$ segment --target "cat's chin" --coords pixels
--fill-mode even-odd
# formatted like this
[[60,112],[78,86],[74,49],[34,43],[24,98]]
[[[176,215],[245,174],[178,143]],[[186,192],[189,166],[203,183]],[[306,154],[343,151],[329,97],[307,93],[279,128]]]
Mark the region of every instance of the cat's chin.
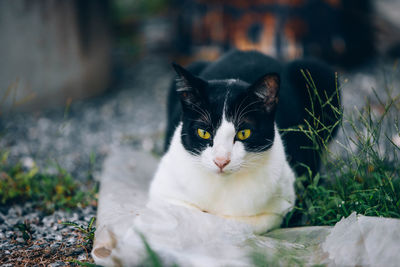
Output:
[[218,175],[220,175],[222,177],[228,177],[234,174],[236,172],[231,171],[231,172],[222,171],[224,172],[219,172]]
[[223,177],[229,176],[233,174],[238,172],[240,170],[238,169],[236,170],[214,170],[212,171],[213,173]]

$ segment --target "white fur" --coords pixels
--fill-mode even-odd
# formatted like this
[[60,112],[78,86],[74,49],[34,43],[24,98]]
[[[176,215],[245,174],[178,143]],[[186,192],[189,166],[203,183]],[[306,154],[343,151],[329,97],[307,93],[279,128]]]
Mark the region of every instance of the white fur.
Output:
[[[175,132],[169,149],[162,159],[150,187],[150,198],[154,200],[160,200],[201,210],[219,216],[244,222],[252,226],[254,232],[261,233],[279,226],[284,215],[293,208],[295,199],[294,186],[295,176],[286,159],[282,142],[279,134],[275,126],[275,139],[271,148],[261,153],[248,153],[241,142],[232,142],[236,133],[232,123],[228,122],[224,119],[213,140],[215,145],[206,149],[198,156],[193,155],[186,151],[181,142],[181,125],[178,126]],[[224,169],[222,174],[213,161],[217,157],[230,157],[230,162]]]

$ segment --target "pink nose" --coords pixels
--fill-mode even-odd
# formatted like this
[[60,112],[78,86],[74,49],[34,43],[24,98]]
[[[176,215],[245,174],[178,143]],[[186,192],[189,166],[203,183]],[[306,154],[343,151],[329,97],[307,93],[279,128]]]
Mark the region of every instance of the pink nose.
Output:
[[222,171],[224,167],[228,165],[230,163],[230,159],[225,157],[216,157],[214,160],[214,162],[220,169]]

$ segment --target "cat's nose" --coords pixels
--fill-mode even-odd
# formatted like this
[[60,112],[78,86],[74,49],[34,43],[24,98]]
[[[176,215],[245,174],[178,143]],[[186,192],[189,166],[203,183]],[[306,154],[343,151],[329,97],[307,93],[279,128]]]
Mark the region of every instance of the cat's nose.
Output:
[[214,160],[214,162],[220,169],[222,171],[224,167],[228,165],[230,163],[230,159],[226,157],[216,157]]

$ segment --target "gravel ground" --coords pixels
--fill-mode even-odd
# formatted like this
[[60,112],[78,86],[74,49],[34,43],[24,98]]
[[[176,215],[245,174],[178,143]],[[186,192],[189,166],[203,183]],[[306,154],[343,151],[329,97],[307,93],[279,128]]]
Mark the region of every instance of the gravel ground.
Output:
[[[62,107],[49,111],[31,114],[10,114],[0,122],[1,131],[0,148],[9,150],[11,163],[21,160],[26,167],[31,166],[34,160],[44,171],[55,172],[55,162],[81,181],[86,181],[89,168],[94,167],[94,176],[99,174],[103,160],[113,145],[124,145],[160,154],[162,150],[162,138],[165,125],[165,103],[168,86],[173,75],[167,57],[159,56],[150,56],[142,59],[133,67],[127,70],[116,89],[100,97],[85,101],[72,103],[69,108]],[[85,261],[87,254],[85,250],[76,246],[79,235],[69,227],[59,224],[60,221],[73,221],[86,224],[95,213],[95,207],[89,207],[71,212],[58,211],[49,216],[32,208],[30,203],[24,205],[15,205],[11,207],[0,207],[0,264],[7,266],[20,265],[33,261],[38,264],[42,260],[45,265],[57,266],[66,264],[62,261],[69,257]],[[392,69],[381,72],[381,68],[367,68],[353,73],[342,74],[343,93],[343,103],[346,114],[351,114],[355,107],[362,107],[368,98],[373,98],[372,86],[379,92],[383,92],[385,81],[384,73],[393,73]],[[32,240],[25,242],[20,232],[14,228],[15,224],[25,221],[29,222],[34,231]],[[94,166],[90,166],[90,158],[94,155],[96,159]],[[400,94],[400,88],[397,84],[393,90]],[[338,140],[345,138],[339,133]],[[389,131],[393,132],[393,124]]]
[[[82,209],[78,209],[73,212],[68,213],[63,211],[57,211],[50,215],[46,215],[32,207],[29,202],[24,205],[17,205],[7,208],[2,208],[0,212],[0,266],[30,266],[34,265],[47,266],[62,266],[70,264],[65,260],[72,259],[83,261],[90,261],[90,251],[86,251],[84,247],[79,246],[83,241],[83,236],[77,231],[70,226],[63,225],[61,222],[72,221],[81,225],[87,226],[91,217],[95,216],[95,207],[89,207]],[[23,223],[31,226],[30,232],[32,236],[26,240],[23,237],[22,231],[18,230],[15,225]]]

